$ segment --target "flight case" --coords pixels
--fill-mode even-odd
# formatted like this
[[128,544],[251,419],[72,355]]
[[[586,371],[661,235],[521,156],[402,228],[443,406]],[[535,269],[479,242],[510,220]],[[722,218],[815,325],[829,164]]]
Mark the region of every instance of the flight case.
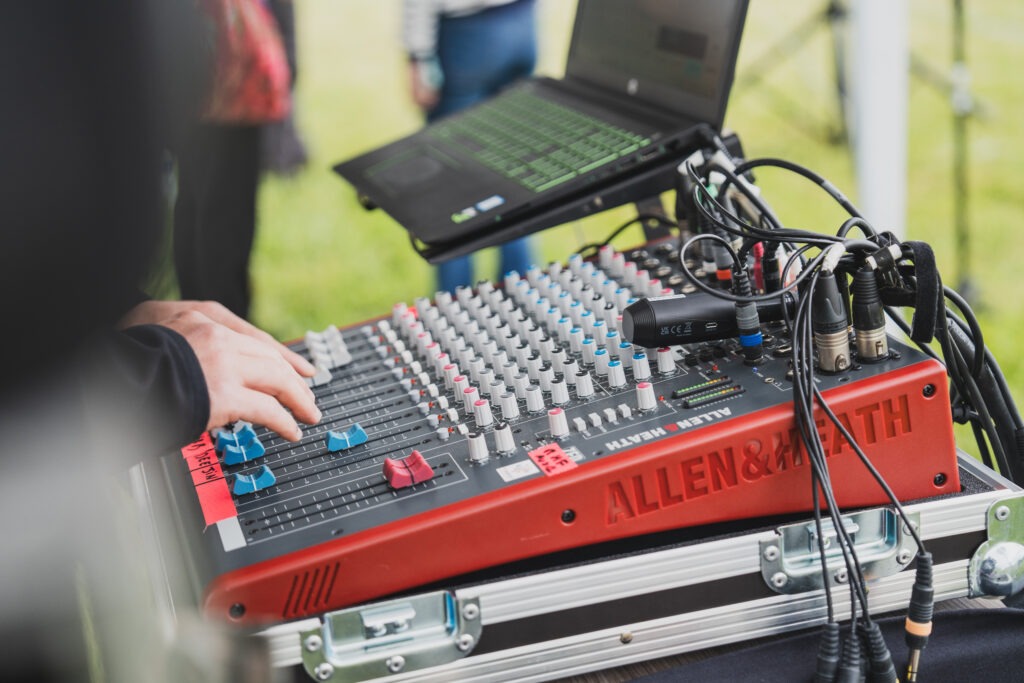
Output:
[[[826,608],[814,523],[806,517],[723,525],[654,535],[567,553],[471,575],[395,597],[265,629],[256,636],[265,639],[276,667],[303,667],[315,681],[543,681],[810,627],[825,622]],[[909,503],[906,508],[933,556],[936,601],[968,596],[1009,597],[1024,589],[1024,496],[1020,488],[967,456],[960,455],[962,493]],[[849,513],[842,517],[854,539],[868,579],[870,606],[873,614],[905,609],[913,581],[914,542],[892,509],[883,506]],[[843,562],[833,544],[828,575],[839,616],[850,613]],[[454,543],[451,552],[473,552]],[[826,523],[826,544],[834,534]]]

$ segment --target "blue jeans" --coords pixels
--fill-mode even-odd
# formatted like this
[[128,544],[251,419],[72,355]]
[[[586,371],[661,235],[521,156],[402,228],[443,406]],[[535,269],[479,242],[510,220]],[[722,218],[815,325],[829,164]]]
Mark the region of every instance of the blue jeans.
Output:
[[[490,97],[513,82],[533,73],[537,53],[534,10],[535,0],[519,0],[510,4],[489,9],[464,17],[444,17],[439,21],[437,51],[444,80],[437,106],[428,113],[427,121],[431,122]],[[438,285],[441,290],[453,291],[457,286],[473,284],[472,262],[470,256],[463,256],[438,265]],[[522,274],[534,261],[529,238],[521,238],[500,246],[502,275],[514,269]]]

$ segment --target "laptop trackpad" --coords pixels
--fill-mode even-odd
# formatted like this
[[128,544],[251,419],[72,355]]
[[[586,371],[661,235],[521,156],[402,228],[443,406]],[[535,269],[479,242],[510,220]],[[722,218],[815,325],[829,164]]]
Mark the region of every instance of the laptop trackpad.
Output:
[[439,174],[443,170],[444,166],[440,161],[421,151],[402,159],[392,160],[380,164],[375,168],[370,169],[368,175],[388,189],[395,192],[400,192],[411,189],[430,180]]

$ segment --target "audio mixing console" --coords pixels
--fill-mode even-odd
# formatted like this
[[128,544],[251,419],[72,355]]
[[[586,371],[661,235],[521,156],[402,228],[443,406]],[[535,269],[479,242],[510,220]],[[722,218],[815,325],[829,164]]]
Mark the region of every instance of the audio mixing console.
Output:
[[[509,276],[499,287],[489,283],[394,307],[390,316],[349,328],[312,333],[292,347],[315,362],[320,371],[312,381],[323,420],[297,443],[287,443],[264,429],[243,424],[221,430],[164,459],[164,470],[195,581],[207,612],[239,623],[264,624],[317,614],[481,568],[584,545],[673,528],[810,510],[811,475],[794,425],[787,339],[778,328],[765,327],[766,358],[756,366],[745,363],[735,339],[674,348],[637,348],[622,339],[621,311],[632,299],[685,290],[672,241],[624,253],[604,248],[593,262],[574,257],[566,264]],[[959,490],[945,371],[941,364],[893,340],[889,359],[836,374],[819,373],[820,387],[841,420],[902,500],[921,498]],[[823,418],[818,422],[840,505],[861,506],[887,502],[840,432]]]

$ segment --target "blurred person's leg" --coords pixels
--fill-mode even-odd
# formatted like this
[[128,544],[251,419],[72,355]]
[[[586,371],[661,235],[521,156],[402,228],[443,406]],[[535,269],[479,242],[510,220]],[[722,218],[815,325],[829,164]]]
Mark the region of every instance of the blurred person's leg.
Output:
[[[308,153],[295,119],[295,103],[293,98],[292,108],[283,120],[267,124],[263,127],[262,136],[261,169],[283,175],[292,175],[302,170],[308,161]],[[267,4],[277,24],[282,40],[291,76],[291,85],[293,92],[298,75],[297,48],[294,1],[290,0],[269,0]]]
[[442,263],[437,266],[438,290],[443,291],[454,292],[457,287],[471,285],[473,281],[472,264],[470,256],[462,256]]
[[179,152],[179,194],[174,217],[174,262],[182,299],[216,300],[243,318],[247,317],[250,305],[249,260],[255,232],[256,195],[259,170],[259,126],[201,124],[196,127]]
[[519,0],[513,3],[485,10],[465,17],[445,18],[439,23],[438,46],[438,57],[444,77],[441,93],[441,101],[432,114],[434,118],[468,106],[493,95],[517,80],[531,75],[535,66],[537,50],[533,0]]
[[535,261],[532,247],[529,238],[524,237],[510,242],[500,247],[501,258],[499,278],[514,270],[521,274],[525,274],[527,270]]
[[[537,48],[534,10],[535,0],[519,0],[510,4],[482,11],[465,17],[442,18],[438,31],[438,57],[444,77],[439,104],[428,114],[427,121],[431,122],[492,96],[515,81],[531,75],[535,66]],[[453,291],[455,286],[472,284],[473,276],[469,257],[462,257],[438,266],[439,289]],[[515,268],[521,272],[534,261],[529,240],[525,238],[502,247],[502,273]]]

